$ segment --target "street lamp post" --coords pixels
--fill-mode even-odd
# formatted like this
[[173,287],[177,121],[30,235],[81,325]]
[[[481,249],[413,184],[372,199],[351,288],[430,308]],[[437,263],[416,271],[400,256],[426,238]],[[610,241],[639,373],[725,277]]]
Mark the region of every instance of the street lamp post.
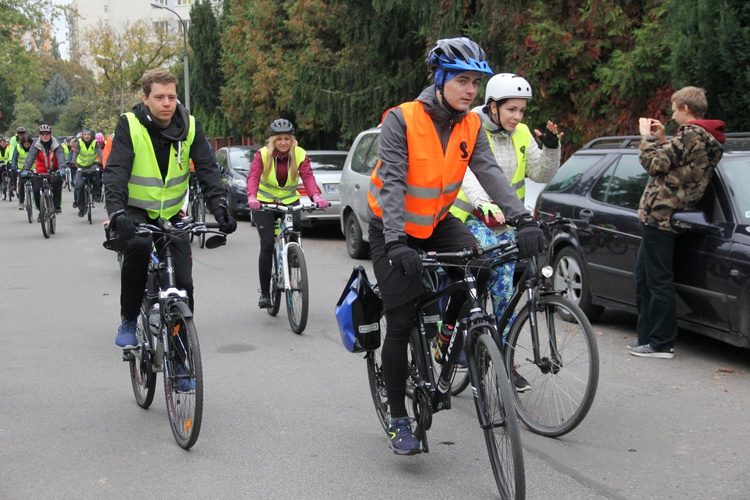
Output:
[[188,62],[187,31],[187,27],[185,22],[177,12],[159,3],[151,2],[151,7],[167,10],[176,15],[180,21],[183,34],[184,50],[183,54],[184,68],[185,102],[185,107],[190,110],[189,73]]
[[[123,70],[123,62],[121,58],[119,62],[120,84],[120,114],[124,114],[124,93]],[[110,59],[98,54],[95,57],[102,60],[113,63],[115,62]]]

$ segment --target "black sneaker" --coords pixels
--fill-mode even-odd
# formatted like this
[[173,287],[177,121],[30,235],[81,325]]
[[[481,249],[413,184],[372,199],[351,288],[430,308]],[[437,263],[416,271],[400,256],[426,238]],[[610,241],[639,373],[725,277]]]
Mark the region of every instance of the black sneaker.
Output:
[[421,452],[419,441],[415,438],[411,428],[410,422],[408,416],[396,419],[392,419],[388,431],[388,435],[390,439],[390,445],[394,453],[400,455],[413,455]]
[[262,309],[265,308],[270,308],[272,305],[271,298],[270,300],[270,295],[266,293],[261,293],[258,304],[258,307]]
[[516,391],[520,393],[529,391],[533,388],[528,381],[522,376],[518,373],[515,366],[512,371],[513,384],[514,384]]
[[78,217],[83,219],[85,212],[83,209],[79,209],[78,212]]
[[77,208],[77,202],[74,201],[72,205],[73,208]]

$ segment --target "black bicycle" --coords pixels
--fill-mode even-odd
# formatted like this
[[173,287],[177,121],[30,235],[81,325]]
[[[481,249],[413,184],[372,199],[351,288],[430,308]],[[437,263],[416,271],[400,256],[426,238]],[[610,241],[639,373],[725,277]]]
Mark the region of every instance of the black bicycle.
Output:
[[2,194],[2,199],[5,200],[12,201],[13,195],[13,188],[11,176],[8,165],[4,163],[0,163],[0,191]]
[[[19,182],[23,182],[24,196],[24,210],[26,211],[28,222],[33,224],[33,186],[31,178],[35,172],[22,170],[19,173]],[[21,172],[26,175],[21,176]]]
[[[195,222],[205,222],[206,218],[206,205],[200,185],[194,173],[191,173],[190,178],[189,201],[189,214]],[[198,239],[200,249],[205,247],[205,234],[195,235],[191,234],[190,239],[191,243],[195,237]]]
[[[494,319],[485,312],[477,294],[476,280],[470,271],[476,257],[499,246],[444,253],[428,253],[422,257],[426,272],[422,275],[432,284],[430,290],[417,299],[416,327],[411,331],[409,353],[409,371],[406,394],[410,402],[406,407],[414,427],[414,435],[421,443],[422,451],[429,452],[427,433],[431,426],[434,412],[451,408],[451,385],[461,349],[465,350],[479,426],[483,430],[489,457],[498,490],[503,499],[525,499],[525,476],[523,455],[517,419],[514,408],[511,386],[503,360],[494,338],[496,334]],[[459,321],[448,349],[446,359],[441,369],[434,366],[433,343],[429,338],[426,316],[432,315],[436,304],[461,288],[467,292],[467,314]],[[390,417],[390,406],[382,374],[380,348],[366,354],[369,384],[377,415],[384,430],[388,432]],[[449,267],[460,267],[464,269],[465,277],[442,288],[437,287],[434,270]],[[491,265],[502,265],[505,261],[494,259]],[[381,325],[382,336],[387,329]]]
[[[168,416],[174,438],[180,447],[188,450],[197,442],[202,422],[203,398],[204,385],[200,349],[197,332],[188,302],[187,292],[176,287],[171,245],[190,245],[180,238],[186,234],[215,234],[206,241],[206,248],[216,248],[224,244],[226,235],[216,229],[219,223],[198,223],[186,216],[180,223],[174,224],[165,219],[160,219],[157,224],[137,224],[136,235],[154,235],[154,247],[149,261],[147,284],[136,332],[138,348],[123,351],[123,361],[129,362],[131,382],[137,404],[146,410],[151,404],[154,396],[157,373],[164,372],[164,388]],[[124,250],[126,244],[111,231],[104,247],[113,250]],[[112,215],[112,222],[116,225],[116,219],[124,212],[120,211]]]
[[42,178],[42,184],[40,196],[39,217],[43,235],[47,240],[56,230],[56,217],[51,184],[51,176],[60,174],[53,173],[51,174],[35,174]]
[[[87,172],[82,172],[82,181],[84,185],[84,194],[83,207],[89,224],[92,224],[92,213],[95,206],[95,202],[93,194],[94,184],[94,179],[99,175],[100,169],[97,168]],[[79,204],[82,202],[79,199]]]

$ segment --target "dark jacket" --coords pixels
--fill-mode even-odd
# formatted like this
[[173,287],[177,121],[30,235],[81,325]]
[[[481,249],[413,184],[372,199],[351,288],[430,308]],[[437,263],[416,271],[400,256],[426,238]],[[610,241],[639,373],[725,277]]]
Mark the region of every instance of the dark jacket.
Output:
[[[134,153],[127,116],[121,115],[117,123],[111,151],[103,174],[103,178],[107,191],[107,212],[111,214],[126,207],[128,200],[128,184],[132,171]],[[157,126],[151,119],[148,107],[143,103],[138,103],[131,110],[148,132],[153,145],[156,159],[164,179],[167,175],[171,145],[186,140],[188,132],[189,115],[185,107],[178,103],[176,111],[168,127],[164,129]],[[214,156],[200,123],[196,120],[195,125],[195,135],[190,151],[190,157],[194,164],[196,174],[208,205],[214,214],[220,205],[225,204],[225,189],[221,181]]]

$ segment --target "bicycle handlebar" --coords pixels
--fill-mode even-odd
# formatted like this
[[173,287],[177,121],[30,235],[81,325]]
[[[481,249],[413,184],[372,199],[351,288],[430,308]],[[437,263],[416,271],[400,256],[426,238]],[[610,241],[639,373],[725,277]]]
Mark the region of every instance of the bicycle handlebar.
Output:
[[303,204],[295,205],[272,204],[266,203],[261,203],[261,211],[273,211],[282,213],[302,211],[309,211],[309,212],[320,209],[320,208],[316,202],[311,205],[301,205]]

